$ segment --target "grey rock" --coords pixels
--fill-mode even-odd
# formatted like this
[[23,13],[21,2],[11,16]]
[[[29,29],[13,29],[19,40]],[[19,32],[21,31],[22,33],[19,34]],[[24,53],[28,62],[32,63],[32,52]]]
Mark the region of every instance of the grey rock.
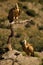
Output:
[[3,56],[1,56],[5,59],[1,60],[0,61],[0,65],[39,65],[41,63],[41,59],[37,57],[25,56],[23,56],[21,52],[14,50],[10,51],[6,52],[8,53],[3,54]]

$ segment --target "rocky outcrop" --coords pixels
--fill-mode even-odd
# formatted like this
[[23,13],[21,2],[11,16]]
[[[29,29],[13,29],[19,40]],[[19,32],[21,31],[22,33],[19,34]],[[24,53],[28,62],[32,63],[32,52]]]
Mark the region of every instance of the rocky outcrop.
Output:
[[8,51],[7,53],[3,54],[2,58],[3,56],[3,58],[4,59],[0,60],[0,65],[39,65],[41,63],[41,59],[36,57],[24,56],[23,56],[21,52],[14,50],[12,51]]

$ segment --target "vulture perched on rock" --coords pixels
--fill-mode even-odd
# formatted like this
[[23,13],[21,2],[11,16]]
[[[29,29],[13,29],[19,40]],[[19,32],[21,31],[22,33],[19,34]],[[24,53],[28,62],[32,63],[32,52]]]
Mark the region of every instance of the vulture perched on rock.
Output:
[[23,49],[26,53],[27,55],[31,54],[31,56],[34,56],[34,50],[33,46],[29,43],[25,42],[27,41],[25,39],[21,44]]

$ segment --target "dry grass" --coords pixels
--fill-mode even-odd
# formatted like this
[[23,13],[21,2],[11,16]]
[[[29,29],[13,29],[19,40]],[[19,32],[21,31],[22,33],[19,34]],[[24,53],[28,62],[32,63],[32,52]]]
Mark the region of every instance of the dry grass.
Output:
[[[40,5],[40,7],[38,7],[39,6],[39,4],[36,5],[36,4],[30,3],[31,5],[30,6],[28,2],[25,2],[25,3],[24,2],[23,3],[21,2],[22,5],[20,6],[22,11],[21,14],[19,18],[20,18],[20,20],[26,20],[26,19],[31,19],[32,18],[32,16],[29,16],[24,12],[27,11],[27,8],[29,10],[29,7],[30,9],[35,11],[35,14],[37,11],[38,10],[38,15],[37,16],[33,17],[33,20],[35,22],[35,25],[33,25],[30,23],[30,27],[28,26],[28,28],[25,27],[25,25],[19,24],[19,25],[14,25],[16,29],[17,28],[14,33],[18,34],[14,37],[11,38],[11,41],[13,48],[18,49],[18,50],[22,50],[21,46],[20,46],[20,40],[23,40],[25,37],[27,41],[33,44],[34,48],[35,48],[35,50],[38,50],[39,51],[40,48],[42,50],[43,49],[42,46],[43,46],[43,30],[40,30],[38,29],[37,24],[40,24],[40,23],[43,24],[43,12],[41,10],[42,7],[41,7],[42,5]],[[8,0],[8,1],[0,2],[0,46],[2,46],[2,45],[4,46],[3,44],[6,44],[8,37],[10,33],[10,30],[7,28],[8,27],[7,25],[9,25],[7,24],[8,22],[7,21],[8,12],[9,12],[10,8],[14,7],[15,4],[15,2],[18,2],[18,0]],[[21,7],[26,6],[27,7],[25,10],[25,11],[24,11],[24,9]],[[33,15],[34,15],[34,12],[33,12]],[[15,42],[15,45],[14,45]],[[32,7],[31,6],[32,5]],[[20,3],[20,2],[19,2]],[[33,8],[32,7],[33,7]],[[42,10],[43,10],[43,9]],[[6,23],[5,23],[6,22]],[[17,47],[16,47],[17,46]]]

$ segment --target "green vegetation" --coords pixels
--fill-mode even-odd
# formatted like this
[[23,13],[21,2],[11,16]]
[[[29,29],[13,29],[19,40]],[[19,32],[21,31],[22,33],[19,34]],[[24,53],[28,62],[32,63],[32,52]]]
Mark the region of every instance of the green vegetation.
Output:
[[41,11],[43,11],[43,8],[41,8]]
[[[14,29],[15,32],[13,33],[16,34],[14,37],[12,37],[10,41],[12,45],[13,49],[16,49],[20,51],[23,51],[20,42],[21,40],[26,39],[28,43],[29,42],[30,44],[32,44],[35,50],[35,51],[42,51],[43,50],[43,25],[40,26],[37,26],[37,22],[39,25],[40,23],[43,24],[43,21],[42,18],[43,18],[43,14],[41,13],[41,10],[43,11],[43,8],[40,6],[40,4],[38,4],[38,2],[43,3],[43,0],[41,0],[39,1],[39,0],[19,0],[19,1],[23,1],[18,3],[20,7],[21,10],[21,14],[19,18],[20,20],[27,20],[27,19],[30,20],[32,17],[34,20],[28,21],[28,23],[26,25],[22,26],[22,24],[20,24],[20,27],[18,26],[19,28],[16,29],[16,30]],[[10,8],[14,7],[15,4],[12,2],[11,1],[8,1],[8,3],[7,3],[7,0],[0,0],[1,5],[0,5],[0,11],[1,11],[2,8],[3,12],[0,12],[0,47],[3,47],[4,48],[6,45],[7,44],[7,39],[8,39],[8,37],[10,34],[11,31],[10,31],[10,27],[7,20],[7,16],[10,9]],[[29,5],[30,6],[30,10],[28,6],[28,2],[32,2]],[[35,5],[35,3],[32,3],[33,1],[37,2],[37,4]],[[34,7],[34,10],[33,9],[31,9],[32,7],[31,7],[31,4],[32,4],[32,6]],[[36,14],[37,13],[37,10],[40,12],[38,14]],[[40,14],[40,16],[36,16]],[[39,5],[40,7],[38,7]],[[37,54],[35,56],[37,56]],[[25,54],[22,54],[25,55]],[[17,1],[15,0],[15,1]],[[40,10],[40,9],[42,9]],[[41,17],[39,18],[39,17]],[[20,27],[22,27],[20,28]],[[3,3],[2,2],[3,2]],[[6,3],[6,4],[5,3]],[[27,4],[27,5],[26,5]],[[34,5],[33,5],[34,4]],[[7,13],[7,14],[6,14]],[[40,18],[41,18],[41,19]],[[6,23],[5,22],[6,22]],[[42,23],[41,22],[42,22]],[[8,24],[8,25],[7,24]]]
[[39,3],[43,5],[43,0],[39,0]]
[[[23,51],[20,43],[21,40],[25,39],[35,47],[33,48],[37,51],[39,51],[43,50],[43,34],[41,33],[36,29],[35,30],[35,26],[33,30],[30,26],[29,28],[19,29],[19,28],[15,30],[14,34],[15,32],[16,34],[16,36],[11,38],[12,47],[15,49],[20,50],[18,51]],[[7,42],[8,37],[10,33],[9,29],[3,29],[1,30],[0,28],[1,33],[0,31],[0,41],[2,41],[0,44],[0,46],[4,45],[2,46],[5,47]]]
[[43,65],[43,59],[42,57],[40,65]]
[[9,0],[0,0],[0,2],[4,2]]
[[40,57],[37,52],[34,52],[34,57]]
[[36,12],[34,10],[30,9],[25,5],[22,7],[25,13],[29,16],[30,16],[34,17],[38,15],[37,13],[36,15]]
[[35,2],[36,4],[39,3],[43,5],[43,0],[20,0],[18,1],[25,2],[33,2],[31,3]]
[[24,56],[28,55],[24,52],[22,52],[22,55]]
[[38,25],[37,23],[37,26],[39,30],[43,30],[43,23],[42,25]]
[[28,15],[34,17],[39,14],[36,14],[34,10],[27,10],[26,13]]
[[39,0],[18,0],[23,2],[25,1],[26,2],[39,2]]

